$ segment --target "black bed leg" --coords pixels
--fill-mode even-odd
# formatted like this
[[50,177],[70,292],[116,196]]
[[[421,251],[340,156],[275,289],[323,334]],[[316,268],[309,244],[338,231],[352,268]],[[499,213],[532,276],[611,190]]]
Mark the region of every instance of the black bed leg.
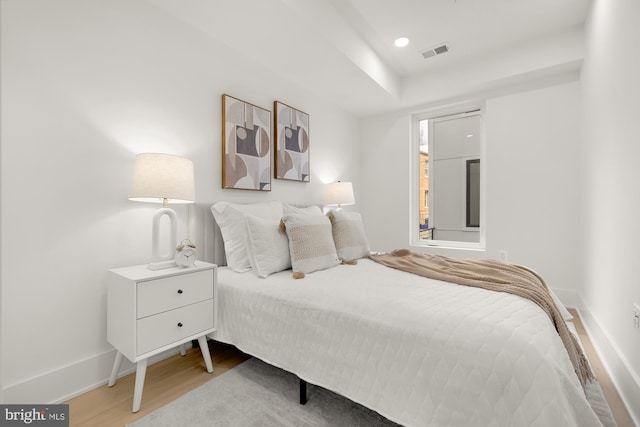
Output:
[[300,388],[300,404],[304,406],[307,402],[307,382],[301,379],[299,380]]

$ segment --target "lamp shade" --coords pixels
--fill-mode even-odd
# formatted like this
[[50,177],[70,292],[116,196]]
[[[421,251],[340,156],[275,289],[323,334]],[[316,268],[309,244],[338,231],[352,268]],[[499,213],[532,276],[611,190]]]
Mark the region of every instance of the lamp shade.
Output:
[[173,155],[157,153],[144,153],[136,155],[132,185],[128,200],[146,202],[167,203],[193,203],[195,199],[194,168],[192,160]]
[[330,206],[334,206],[351,205],[355,204],[355,200],[353,191],[353,187],[351,182],[342,182],[338,181],[338,182],[328,184],[326,189],[325,198],[325,204]]

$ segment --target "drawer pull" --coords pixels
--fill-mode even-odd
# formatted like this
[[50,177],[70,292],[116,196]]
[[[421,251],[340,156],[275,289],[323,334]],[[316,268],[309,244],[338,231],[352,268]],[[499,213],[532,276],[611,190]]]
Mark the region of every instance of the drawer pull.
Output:
[[181,323],[180,321],[177,325],[178,327],[182,327],[183,325],[182,321]]
[[182,294],[183,292],[182,288],[181,290],[180,288],[177,292],[178,294]]

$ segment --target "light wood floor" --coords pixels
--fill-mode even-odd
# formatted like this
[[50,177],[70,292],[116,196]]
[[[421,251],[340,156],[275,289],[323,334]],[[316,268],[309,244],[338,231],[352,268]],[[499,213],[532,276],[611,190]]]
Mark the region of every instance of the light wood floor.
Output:
[[608,403],[612,411],[618,427],[634,427],[635,425],[623,402],[613,384],[601,361],[598,356],[588,335],[581,321],[577,312],[572,309],[568,309],[574,317],[573,322],[575,326],[588,358],[591,363],[594,373],[599,382]]
[[70,426],[104,427],[121,426],[134,421],[174,400],[187,392],[228,371],[250,357],[231,346],[215,342],[209,340],[209,346],[214,367],[214,373],[208,373],[199,348],[189,349],[184,357],[177,354],[147,367],[140,412],[131,413],[135,376],[135,372],[119,379],[113,387],[102,386],[68,401],[69,409]]
[[[113,387],[103,386],[68,401],[70,408],[70,426],[84,426],[99,427],[124,426],[166,404],[248,359],[250,357],[231,346],[209,341],[209,345],[214,365],[214,374],[208,374],[199,348],[187,350],[187,356],[176,355],[148,367],[142,401],[141,410],[135,414],[131,412],[135,375],[134,373],[119,379]],[[576,312],[570,309],[575,318],[574,323],[599,381],[619,427],[635,427],[632,420],[596,353]]]

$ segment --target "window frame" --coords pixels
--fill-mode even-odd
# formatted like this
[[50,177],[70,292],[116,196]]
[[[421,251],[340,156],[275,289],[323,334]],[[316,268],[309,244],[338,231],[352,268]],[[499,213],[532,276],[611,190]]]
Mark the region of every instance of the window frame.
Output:
[[[479,100],[416,112],[411,115],[410,164],[409,243],[411,247],[422,248],[437,248],[475,250],[486,251],[486,169],[485,106],[484,101]],[[443,240],[431,240],[421,239],[419,230],[420,220],[419,216],[420,208],[420,180],[422,172],[420,166],[420,122],[424,120],[430,120],[459,115],[463,116],[478,110],[481,117],[480,154],[480,215],[480,227],[471,227],[479,232],[479,242],[470,242]],[[437,209],[432,202],[433,192],[430,184],[428,199],[429,209]],[[433,171],[432,156],[429,156],[429,171]],[[432,143],[430,139],[429,143],[430,147]]]

